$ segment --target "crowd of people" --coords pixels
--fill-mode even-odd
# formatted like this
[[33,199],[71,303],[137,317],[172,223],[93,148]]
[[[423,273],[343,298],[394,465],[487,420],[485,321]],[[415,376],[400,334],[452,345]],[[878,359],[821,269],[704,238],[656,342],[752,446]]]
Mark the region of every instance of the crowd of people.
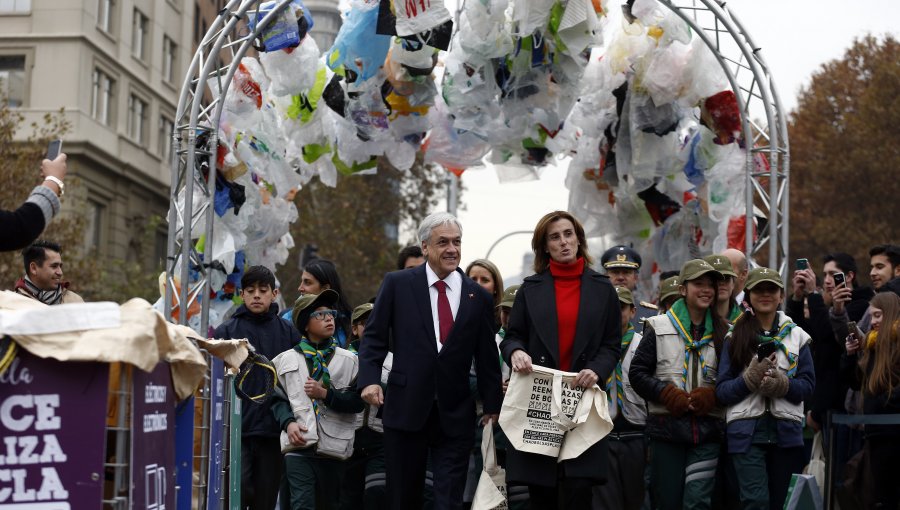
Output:
[[[449,213],[434,213],[418,228],[419,245],[402,249],[394,272],[387,273],[375,298],[352,308],[347,302],[335,264],[318,258],[305,265],[294,306],[282,313],[275,274],[263,266],[248,267],[241,282],[242,306],[213,333],[216,338],[248,338],[258,353],[271,360],[277,374],[276,392],[266,403],[242,406],[242,507],[256,509],[464,508],[471,503],[481,466],[480,440],[484,427],[493,427],[499,464],[506,468],[508,508],[577,509],[782,508],[793,473],[800,473],[809,459],[810,433],[831,432],[836,439],[831,457],[842,508],[898,508],[900,488],[893,479],[892,461],[900,452],[900,425],[872,424],[860,429],[830,424],[829,413],[900,414],[900,246],[876,245],[869,253],[871,287],[862,286],[855,258],[839,251],[822,256],[819,275],[809,259],[799,259],[787,282],[775,268],[752,267],[737,249],[686,262],[678,273],[662,273],[653,300],[639,301],[640,253],[621,245],[605,251],[595,272],[581,223],[566,211],[545,214],[533,231],[534,273],[518,285],[504,288],[500,271],[489,260],[477,259],[461,270],[462,225]],[[605,388],[614,430],[575,459],[563,460],[514,450],[496,422],[512,371],[528,374],[535,365],[574,373],[578,385]],[[63,281],[62,247],[40,240],[23,250],[24,275],[15,291],[50,305],[80,300]],[[842,476],[844,465],[852,465],[855,476]]]

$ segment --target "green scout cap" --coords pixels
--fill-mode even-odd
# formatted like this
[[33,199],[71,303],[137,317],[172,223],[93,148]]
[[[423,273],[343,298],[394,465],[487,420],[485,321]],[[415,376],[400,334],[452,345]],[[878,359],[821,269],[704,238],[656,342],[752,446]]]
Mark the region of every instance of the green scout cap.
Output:
[[663,280],[660,284],[659,293],[659,302],[661,303],[669,297],[675,296],[680,297],[679,282],[679,276],[673,276]]
[[516,294],[520,287],[520,285],[511,285],[505,289],[501,297],[501,303],[497,306],[508,307],[512,307],[514,303]]
[[703,259],[710,264],[713,268],[724,276],[737,277],[737,274],[734,272],[732,264],[728,258],[719,254],[714,254],[708,256]]
[[615,289],[618,296],[619,301],[622,303],[634,306],[634,301],[632,293],[627,287],[617,286]]
[[301,332],[305,331],[306,324],[308,320],[309,313],[304,312],[310,312],[321,306],[325,306],[333,308],[339,300],[339,295],[334,289],[326,289],[319,294],[302,294],[295,302],[293,308],[293,318],[294,324]]
[[679,283],[683,286],[686,282],[694,280],[706,274],[711,274],[711,276],[717,279],[721,279],[722,275],[711,265],[703,259],[693,259],[685,263],[681,270],[679,277]]
[[371,303],[365,303],[358,306],[352,311],[351,318],[351,324],[355,323],[362,317],[372,311],[374,305]]
[[780,274],[776,271],[772,269],[764,267],[759,267],[751,270],[748,275],[744,290],[750,290],[762,282],[770,282],[778,286],[779,288],[784,289],[784,284]]

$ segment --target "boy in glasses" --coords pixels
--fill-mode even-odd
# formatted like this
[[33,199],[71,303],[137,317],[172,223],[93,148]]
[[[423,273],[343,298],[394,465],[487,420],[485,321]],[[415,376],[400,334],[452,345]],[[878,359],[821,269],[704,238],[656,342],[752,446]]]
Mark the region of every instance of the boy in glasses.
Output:
[[338,293],[330,288],[318,294],[305,294],[298,299],[293,308],[293,323],[302,334],[299,343],[272,360],[278,375],[278,390],[273,398],[272,410],[281,430],[281,451],[284,455],[285,474],[290,490],[290,508],[294,510],[337,509],[342,476],[348,459],[353,453],[357,414],[364,410],[364,403],[355,388],[359,362],[355,354],[338,346],[334,338]]
[[[228,321],[219,326],[214,333],[214,338],[235,339],[247,338],[257,352],[270,359],[291,348],[300,341],[301,336],[291,323],[278,317],[278,305],[274,303],[278,293],[273,272],[263,266],[252,266],[246,270],[242,278],[240,295],[244,302]],[[241,490],[242,508],[271,510],[275,504],[282,475],[282,465],[279,438],[280,428],[271,411],[270,404],[266,402],[260,405],[248,403],[242,406],[241,477]]]

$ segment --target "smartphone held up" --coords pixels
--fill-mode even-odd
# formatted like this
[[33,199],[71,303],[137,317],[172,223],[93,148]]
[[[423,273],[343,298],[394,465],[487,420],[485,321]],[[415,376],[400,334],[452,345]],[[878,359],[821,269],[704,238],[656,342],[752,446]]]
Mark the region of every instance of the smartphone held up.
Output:
[[45,157],[49,160],[53,161],[59,156],[62,151],[62,139],[56,139],[49,142],[47,152]]

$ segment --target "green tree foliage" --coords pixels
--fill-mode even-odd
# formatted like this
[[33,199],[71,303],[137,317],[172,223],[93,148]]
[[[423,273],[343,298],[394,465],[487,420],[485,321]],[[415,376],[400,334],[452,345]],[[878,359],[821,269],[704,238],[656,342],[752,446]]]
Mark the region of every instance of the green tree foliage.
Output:
[[413,231],[418,222],[437,208],[439,196],[445,185],[446,171],[439,167],[423,163],[420,156],[409,172],[401,172],[393,168],[382,157],[376,175],[339,176],[336,188],[330,188],[315,180],[303,188],[295,197],[300,219],[290,229],[296,244],[285,266],[278,269],[287,304],[296,298],[301,272],[299,261],[304,245],[311,244],[318,246],[318,256],[335,262],[349,303],[354,306],[374,297],[385,273],[395,269],[396,257],[404,239],[398,237],[397,231]]
[[[9,108],[5,98],[0,98],[0,196],[0,206],[7,210],[18,208],[36,185],[40,184],[40,162],[44,156],[49,140],[62,137],[70,130],[70,124],[65,118],[62,111],[44,115],[41,122],[33,122],[30,126],[30,133],[24,141],[14,141],[15,136],[23,126],[24,118],[21,113]],[[40,237],[58,242],[64,248],[65,279],[72,281],[72,289],[81,294],[90,295],[90,290],[82,282],[95,282],[99,274],[98,265],[88,253],[80,253],[79,247],[83,246],[86,223],[85,217],[70,210],[80,191],[77,179],[69,177],[67,181],[67,194],[62,200],[64,213],[53,219]],[[0,253],[0,287],[11,290],[16,280],[24,275],[20,252]]]
[[867,274],[868,248],[879,243],[900,241],[900,201],[900,145],[898,135],[900,123],[900,41],[890,36],[880,39],[868,36],[854,42],[842,59],[826,63],[813,75],[809,86],[801,90],[797,108],[790,116],[789,131],[791,151],[791,184],[790,251],[793,257],[808,257],[814,261],[827,252],[844,251],[857,257],[861,272]]
[[[158,267],[147,267],[145,255],[152,246],[155,234],[163,219],[156,217],[136,218],[130,228],[135,233],[129,243],[129,260],[100,260],[93,251],[84,249],[87,224],[86,190],[72,174],[70,165],[66,181],[66,193],[62,200],[62,213],[52,220],[40,237],[57,242],[63,248],[64,278],[72,284],[70,288],[88,300],[103,300],[123,302],[134,297],[142,297],[152,302],[158,297],[157,276],[162,269],[161,260]],[[0,207],[8,210],[17,208],[23,203],[33,188],[40,183],[40,163],[51,139],[64,138],[72,127],[62,111],[44,115],[40,122],[31,122],[29,134],[24,140],[16,140],[15,136],[23,128],[24,118],[20,112],[9,108],[5,98],[0,97]],[[20,251],[0,253],[0,289],[12,289],[16,280],[24,275]]]

